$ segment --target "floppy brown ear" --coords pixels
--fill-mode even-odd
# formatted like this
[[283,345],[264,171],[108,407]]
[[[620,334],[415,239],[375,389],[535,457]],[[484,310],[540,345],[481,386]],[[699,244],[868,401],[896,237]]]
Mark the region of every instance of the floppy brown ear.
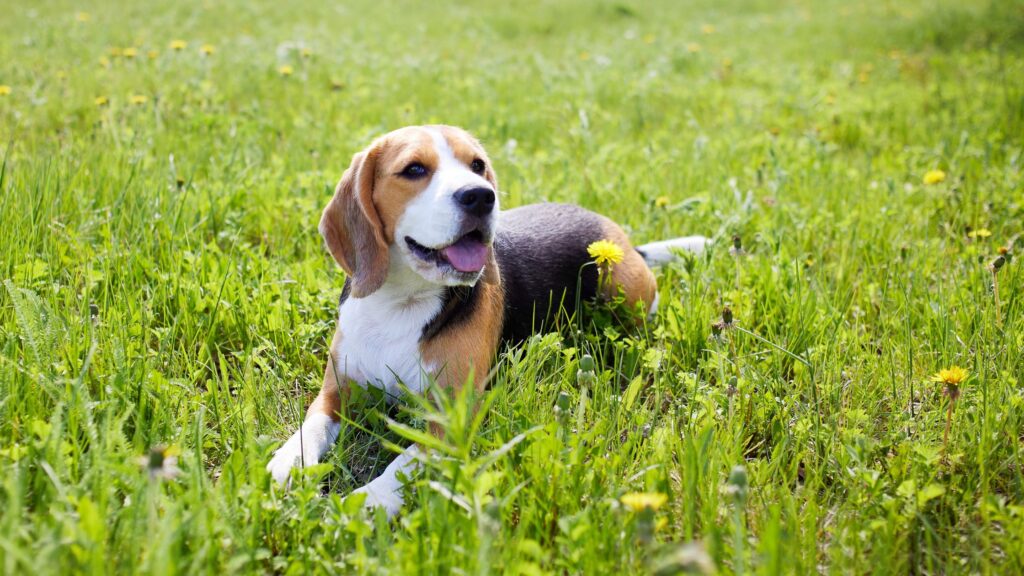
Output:
[[319,230],[331,254],[352,281],[352,295],[357,298],[367,296],[381,287],[386,279],[389,261],[388,250],[379,216],[372,200],[378,151],[376,148],[355,155],[350,166],[343,175],[331,200],[323,211],[319,226]]

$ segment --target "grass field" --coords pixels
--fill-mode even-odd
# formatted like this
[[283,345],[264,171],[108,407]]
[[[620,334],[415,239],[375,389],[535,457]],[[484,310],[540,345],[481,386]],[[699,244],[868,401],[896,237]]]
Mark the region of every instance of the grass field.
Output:
[[[0,569],[4,574],[135,573],[632,573],[688,569],[732,573],[1020,573],[1024,567],[1024,278],[1016,255],[1024,238],[1024,3],[1018,0],[912,2],[616,1],[422,3],[414,2],[82,2],[13,0],[0,20]],[[292,432],[318,389],[342,280],[315,233],[320,212],[352,154],[382,132],[411,123],[459,124],[482,138],[497,168],[505,208],[546,199],[579,203],[624,223],[638,243],[689,233],[716,237],[712,251],[659,272],[662,313],[640,332],[601,323],[537,338],[504,354],[477,420],[462,397],[435,409],[413,399],[390,410],[373,393],[360,394],[335,452],[282,491],[263,469],[273,449]],[[344,496],[376,474],[428,418],[448,428],[436,461],[410,484],[406,510],[391,523]],[[956,393],[931,376],[955,365],[969,374]],[[584,353],[596,360],[594,375],[577,373]],[[633,493],[647,494],[655,506],[635,510]],[[150,451],[167,447],[163,468]],[[718,333],[725,307],[734,321]]]

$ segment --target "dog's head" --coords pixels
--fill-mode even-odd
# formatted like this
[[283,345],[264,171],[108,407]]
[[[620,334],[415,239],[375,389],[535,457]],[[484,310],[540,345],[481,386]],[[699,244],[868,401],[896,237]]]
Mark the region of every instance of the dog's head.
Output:
[[477,140],[461,129],[445,126],[405,127],[380,137],[365,150],[356,154],[337,187],[334,196],[323,212],[319,228],[333,257],[351,279],[353,296],[362,297],[373,293],[385,283],[392,258],[396,257],[426,280],[439,285],[471,285],[477,281],[491,258],[491,248],[498,205],[496,176],[485,152]]

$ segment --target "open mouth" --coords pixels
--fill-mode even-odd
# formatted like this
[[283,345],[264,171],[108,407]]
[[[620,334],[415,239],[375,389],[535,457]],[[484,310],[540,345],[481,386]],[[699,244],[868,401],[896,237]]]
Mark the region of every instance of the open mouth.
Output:
[[422,260],[435,263],[439,266],[448,266],[462,273],[477,273],[481,271],[486,263],[489,252],[489,246],[485,243],[483,233],[479,230],[474,230],[461,237],[453,243],[443,248],[429,248],[418,243],[410,237],[406,236],[405,241],[413,253]]

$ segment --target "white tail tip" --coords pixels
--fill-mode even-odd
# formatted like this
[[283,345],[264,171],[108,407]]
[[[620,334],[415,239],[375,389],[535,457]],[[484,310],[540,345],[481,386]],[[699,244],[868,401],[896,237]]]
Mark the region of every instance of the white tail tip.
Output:
[[698,253],[702,252],[711,241],[707,238],[702,236],[688,236],[645,244],[637,247],[636,250],[642,255],[648,266],[654,267],[669,263],[677,259],[676,251]]

